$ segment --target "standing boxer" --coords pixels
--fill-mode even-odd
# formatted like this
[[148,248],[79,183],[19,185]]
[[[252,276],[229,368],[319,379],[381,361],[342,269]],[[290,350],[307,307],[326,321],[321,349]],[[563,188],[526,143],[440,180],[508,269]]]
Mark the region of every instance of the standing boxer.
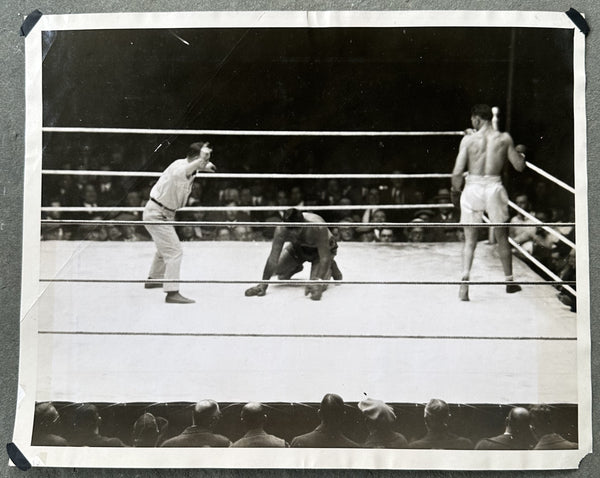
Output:
[[[517,171],[522,172],[525,168],[525,146],[519,145],[515,148],[512,137],[507,133],[502,133],[494,129],[492,123],[492,109],[487,105],[475,105],[471,112],[471,122],[475,130],[474,134],[468,134],[462,139],[452,174],[452,198],[455,206],[460,196],[461,223],[481,222],[484,210],[488,214],[490,221],[496,223],[507,222],[509,217],[508,208],[508,196],[501,180],[501,172],[506,161],[510,162]],[[498,250],[506,281],[513,281],[512,254],[508,238],[508,227],[495,227],[494,231],[498,245]],[[477,245],[478,229],[473,227],[464,227],[465,243],[463,251],[463,267],[462,280],[469,281],[475,249]],[[469,301],[468,286],[463,284],[459,290],[459,298],[463,301]],[[515,284],[507,284],[506,293],[520,292],[521,287]],[[468,173],[462,195],[463,174],[466,168]]]
[[[217,169],[210,161],[210,157],[212,150],[207,143],[196,142],[190,145],[186,158],[176,160],[168,166],[150,192],[150,198],[145,207],[143,214],[143,221],[174,221],[176,210],[185,206],[190,193],[195,176],[198,171],[213,172]],[[149,274],[148,279],[165,279],[176,280],[180,278],[180,272],[182,256],[182,248],[174,226],[168,225],[145,225],[155,243],[157,250]],[[167,293],[165,301],[169,303],[185,304],[194,303],[194,300],[182,296],[179,292],[179,284],[175,282],[156,283],[148,282],[144,284],[146,289],[161,287]]]

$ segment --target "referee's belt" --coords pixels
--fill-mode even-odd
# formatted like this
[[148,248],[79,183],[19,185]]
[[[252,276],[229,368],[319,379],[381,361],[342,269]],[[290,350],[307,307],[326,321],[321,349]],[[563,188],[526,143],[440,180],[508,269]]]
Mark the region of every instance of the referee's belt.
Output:
[[152,197],[150,197],[151,202],[152,201],[161,207],[167,210],[168,211],[175,213],[176,211],[176,210],[169,208],[165,206],[160,202]]

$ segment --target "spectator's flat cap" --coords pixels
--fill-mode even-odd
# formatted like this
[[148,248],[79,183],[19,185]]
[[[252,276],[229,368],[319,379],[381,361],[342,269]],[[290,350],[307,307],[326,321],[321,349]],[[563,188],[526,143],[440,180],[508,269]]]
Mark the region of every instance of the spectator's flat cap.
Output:
[[434,214],[432,210],[428,209],[423,209],[417,211],[414,216],[416,218],[421,218],[421,216],[426,216],[430,218],[434,216]]
[[396,416],[391,406],[388,405],[382,401],[370,398],[368,398],[358,403],[358,407],[366,418],[372,421],[379,421],[388,423],[392,423],[396,420]]

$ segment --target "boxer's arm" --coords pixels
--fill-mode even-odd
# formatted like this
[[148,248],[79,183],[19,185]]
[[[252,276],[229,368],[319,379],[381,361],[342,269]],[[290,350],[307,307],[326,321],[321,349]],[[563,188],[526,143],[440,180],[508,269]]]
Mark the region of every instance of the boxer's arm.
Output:
[[[274,275],[285,240],[282,229],[278,227],[275,230],[271,250],[263,272],[262,280],[269,280]],[[268,287],[268,284],[261,283],[251,287],[245,291],[245,295],[249,297],[252,296],[264,296]]]
[[467,167],[468,159],[467,144],[468,140],[465,136],[461,141],[458,154],[455,163],[454,168],[452,172],[451,185],[451,189],[456,192],[462,191],[464,179],[463,174]]
[[319,266],[317,272],[317,278],[325,280],[329,280],[328,273],[330,269],[332,261],[332,256],[330,248],[328,229],[320,229],[318,232],[317,247],[319,255]]
[[525,160],[525,152],[526,148],[522,145],[518,145],[515,147],[512,137],[507,133],[505,133],[507,140],[507,156],[510,162],[516,170],[520,172],[524,171],[526,167]]
[[274,236],[272,244],[271,251],[267,260],[263,273],[262,280],[269,280],[275,273],[277,266],[285,241],[283,233],[279,227],[275,229]]

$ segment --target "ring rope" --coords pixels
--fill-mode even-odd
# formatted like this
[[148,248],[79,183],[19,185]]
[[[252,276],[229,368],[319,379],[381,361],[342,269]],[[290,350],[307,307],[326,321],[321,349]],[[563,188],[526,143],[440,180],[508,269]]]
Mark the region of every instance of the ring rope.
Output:
[[[303,211],[330,211],[380,209],[440,209],[453,207],[452,203],[440,204],[415,204],[375,205],[371,206],[365,205],[334,205],[312,206],[296,206],[295,209]],[[195,206],[193,207],[184,207],[177,210],[183,212],[204,211],[208,212],[243,211],[259,211],[268,212],[285,211],[292,206]],[[45,206],[40,208],[42,212],[140,212],[144,210],[144,207],[96,207],[92,208],[83,206],[71,207]]]
[[[491,227],[533,227],[529,223],[521,223],[512,224],[506,223],[451,223],[429,222],[322,222],[315,223],[309,222],[270,222],[248,221],[154,221],[132,220],[96,220],[42,219],[41,224],[70,225],[95,225],[99,226],[106,225],[124,226],[129,225],[135,226],[142,225],[199,226],[225,226],[274,227],[282,226],[287,227],[338,227],[342,228],[353,227],[394,228],[415,227],[449,228],[474,227],[486,228]],[[574,226],[574,223],[542,223],[552,227]]]
[[513,202],[509,200],[509,205],[519,213],[533,221],[537,225],[556,237],[562,242],[574,249],[576,248],[576,244],[557,231],[549,227],[541,225],[544,224],[537,218],[521,208]]
[[338,281],[328,280],[229,280],[207,279],[184,280],[178,279],[99,279],[73,278],[39,278],[40,282],[51,282],[64,283],[68,282],[95,283],[172,283],[203,284],[256,284],[279,285],[312,285],[316,284],[325,285],[426,285],[553,285],[576,284],[576,281],[565,281],[561,280],[555,281],[352,281],[342,280]]
[[555,177],[549,173],[529,162],[525,161],[526,166],[541,175],[575,195],[575,189],[571,186]]
[[[266,178],[271,179],[428,179],[451,178],[453,174],[441,173],[417,173],[413,174],[409,173],[383,174],[310,174],[300,173],[296,174],[274,173],[197,173],[196,178],[235,179],[262,179]],[[88,175],[95,176],[141,177],[159,177],[163,172],[121,171],[81,170],[67,170],[61,169],[51,170],[42,170],[42,174],[49,175],[84,176]]]
[[179,129],[153,129],[131,128],[101,128],[79,127],[42,127],[42,132],[73,133],[96,133],[129,134],[172,135],[203,135],[226,136],[338,136],[344,136],[348,137],[361,136],[369,136],[373,137],[384,136],[464,136],[466,131],[312,131],[268,130],[201,130]]
[[[544,265],[529,253],[515,241],[509,237],[508,240],[510,244],[518,250],[532,262],[547,274],[554,279],[554,283],[561,280],[561,278]],[[572,293],[576,298],[577,294],[576,290],[566,284],[576,285],[576,281],[564,281],[563,287],[571,293]],[[492,224],[485,215],[483,220],[487,223]],[[553,283],[552,281],[548,281],[548,283]]]

